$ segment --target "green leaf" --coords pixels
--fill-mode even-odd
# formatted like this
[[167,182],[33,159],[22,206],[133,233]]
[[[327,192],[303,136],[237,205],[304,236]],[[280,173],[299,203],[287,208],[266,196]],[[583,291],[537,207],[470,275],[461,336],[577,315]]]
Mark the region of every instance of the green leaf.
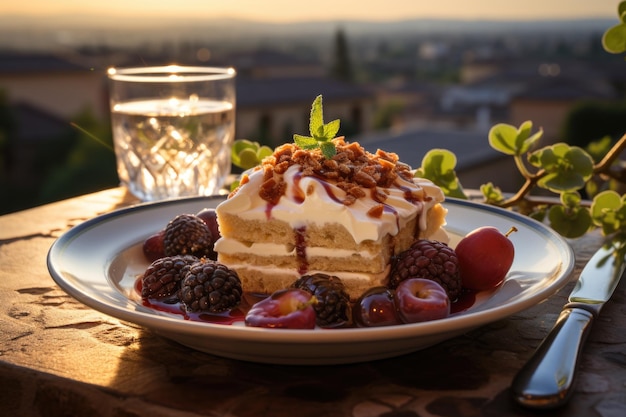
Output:
[[560,199],[562,203],[565,207],[569,207],[571,208],[578,207],[580,206],[581,198],[580,194],[577,192],[565,192],[561,194]]
[[257,157],[259,161],[261,161],[265,158],[273,154],[273,151],[270,147],[266,146],[262,146],[257,152]]
[[570,146],[564,143],[560,143],[546,147],[532,153],[528,156],[528,160],[533,165],[546,171],[536,184],[540,187],[558,193],[568,191],[575,191],[584,187],[586,182],[590,179],[593,174],[594,165],[591,156],[585,152],[582,148]]
[[432,149],[426,153],[422,161],[422,165],[415,173],[416,176],[428,179],[441,188],[446,196],[466,199],[468,197],[465,194],[454,170],[457,161],[454,153],[444,149]]
[[614,191],[609,190],[600,193],[593,199],[591,209],[593,218],[598,218],[602,216],[605,211],[609,210],[614,211],[620,207],[622,203],[622,199],[618,193]]
[[487,183],[480,186],[480,190],[483,195],[485,201],[484,202],[488,204],[492,204],[497,205],[504,201],[504,197],[500,189],[490,182]]
[[323,114],[322,95],[318,95],[312,104],[310,115],[310,119],[309,130],[311,137],[315,138],[323,135],[323,126],[324,125],[323,118]]
[[325,158],[330,159],[336,154],[335,144],[331,141],[339,131],[340,123],[338,119],[324,125],[323,116],[322,95],[318,95],[312,104],[309,127],[310,137],[294,134],[294,141],[296,145],[303,149],[310,150],[320,148]]
[[314,149],[318,147],[318,141],[313,138],[314,137],[309,137],[296,134],[294,134],[294,141],[296,145],[303,149],[308,149],[306,150]]
[[231,148],[231,160],[232,164],[245,170],[252,168],[260,164],[264,158],[272,154],[273,150],[266,146],[262,146],[257,142],[253,142],[246,139],[235,140]]
[[[246,139],[241,139],[234,141],[234,142],[231,148],[231,160],[234,165],[244,169],[249,169],[259,164],[262,158],[259,158],[259,150],[262,148],[259,143],[250,141]],[[272,153],[271,148],[268,154]]]
[[540,139],[543,133],[542,129],[531,136],[532,126],[532,122],[526,121],[520,125],[519,129],[511,125],[503,123],[497,124],[492,127],[489,132],[488,137],[490,145],[496,150],[508,155],[520,155],[526,153],[535,142]]
[[239,160],[237,165],[245,170],[252,168],[258,165],[259,161],[257,157],[257,153],[253,149],[247,148],[240,152],[238,156]]
[[335,137],[339,130],[340,126],[340,121],[341,120],[337,119],[323,125],[323,138],[325,141],[329,141]]
[[617,54],[622,53],[626,51],[626,22],[623,22],[610,28],[605,32],[602,38],[602,44],[605,50],[610,53]]
[[621,1],[618,5],[618,15],[623,23],[626,23],[626,1]]
[[578,206],[576,207],[568,207],[557,205],[555,205],[549,208],[548,217],[549,221],[552,228],[564,237],[575,238],[582,236],[589,230],[592,225],[591,216],[587,208]]
[[602,160],[603,157],[607,154],[610,149],[612,144],[612,140],[610,136],[605,136],[598,140],[590,142],[585,148],[586,152],[588,152],[593,159],[596,163]]
[[489,142],[492,148],[508,155],[516,155],[518,151],[516,146],[517,130],[514,126],[502,123],[501,124],[497,124],[490,129],[488,137]]
[[524,141],[520,149],[520,154],[522,154],[528,152],[533,145],[542,137],[543,133],[543,129],[539,129],[536,133],[524,140]]
[[336,155],[336,149],[335,145],[331,142],[323,142],[321,143],[320,144],[320,148],[322,153],[325,157],[326,159],[330,159]]
[[231,148],[231,156],[233,160],[233,162],[237,164],[236,161],[238,162],[239,154],[242,150],[247,149],[256,149],[254,143],[248,140],[244,139],[239,139],[241,140],[235,140]]
[[600,193],[594,197],[590,210],[593,222],[596,226],[600,227],[604,235],[608,235],[617,231],[626,226],[626,205],[624,202],[625,196],[620,196],[616,191],[608,190]]

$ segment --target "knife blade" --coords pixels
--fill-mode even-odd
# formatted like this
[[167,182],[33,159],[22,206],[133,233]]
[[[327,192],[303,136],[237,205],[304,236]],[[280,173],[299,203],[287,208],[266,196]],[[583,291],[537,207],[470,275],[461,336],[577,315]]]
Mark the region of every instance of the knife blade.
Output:
[[612,295],[626,267],[623,245],[615,246],[609,241],[595,253],[585,266],[554,326],[546,338],[539,346],[531,358],[521,369],[512,382],[511,389],[515,401],[524,407],[536,409],[552,409],[564,405],[569,399],[573,391],[577,366],[582,352],[582,348],[591,328],[593,321],[599,314],[602,308]]

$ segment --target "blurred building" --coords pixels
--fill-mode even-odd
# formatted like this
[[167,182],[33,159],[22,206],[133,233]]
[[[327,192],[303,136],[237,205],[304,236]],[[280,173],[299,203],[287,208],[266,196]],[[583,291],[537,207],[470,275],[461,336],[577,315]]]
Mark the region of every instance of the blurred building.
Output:
[[323,95],[324,116],[326,122],[336,119],[342,120],[340,133],[348,136],[371,131],[374,106],[374,95],[371,90],[359,85],[328,78],[326,68],[318,60],[296,56],[271,50],[262,49],[248,52],[240,52],[222,56],[218,62],[223,65],[232,66],[237,70],[237,137],[263,142],[273,147],[291,141],[294,133],[308,135],[311,104],[318,95]]
[[26,103],[52,115],[68,120],[80,112],[90,108],[96,116],[103,117],[108,113],[108,104],[106,98],[106,84],[103,75],[103,71],[95,70],[72,58],[54,54],[7,52],[0,52],[0,90],[6,90],[11,103]]
[[[329,121],[340,117],[345,133],[366,132],[370,129],[373,109],[373,95],[370,90],[353,84],[340,82],[326,77],[324,68],[319,62],[302,60],[287,54],[268,51],[255,51],[248,53],[239,53],[204,63],[210,65],[232,66],[238,71],[237,84],[237,137],[263,141],[274,146],[289,140],[294,132],[308,135],[308,124],[311,104],[317,95],[324,95],[325,115]],[[69,121],[80,112],[89,109],[97,117],[107,121],[109,110],[105,68],[94,69],[88,66],[90,60],[81,61],[78,55],[65,56],[33,53],[2,53],[0,57],[0,90],[6,90],[10,103],[25,103],[51,115]],[[133,59],[125,59],[117,54],[114,65],[125,66]],[[153,58],[142,61],[155,65],[166,63]],[[199,62],[182,62],[195,65]]]
[[503,122],[518,126],[529,119],[535,126],[543,128],[545,141],[550,143],[564,139],[559,137],[567,116],[574,107],[584,101],[609,102],[620,98],[616,86],[624,80],[615,80],[614,73],[608,72],[606,63],[568,59],[543,59],[521,58],[514,59],[510,57],[506,59],[474,59],[465,61],[461,69],[462,83],[448,88],[442,93],[440,105],[443,114],[455,114],[459,123],[466,124],[474,120],[475,125],[488,127],[496,123]]

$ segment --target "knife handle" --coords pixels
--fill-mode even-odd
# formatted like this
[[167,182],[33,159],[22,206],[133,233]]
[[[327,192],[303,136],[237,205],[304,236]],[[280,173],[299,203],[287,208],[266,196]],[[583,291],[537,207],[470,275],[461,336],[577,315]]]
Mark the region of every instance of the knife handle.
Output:
[[554,326],[547,337],[540,345],[531,358],[519,372],[514,379],[511,387],[515,400],[525,407],[537,409],[549,409],[558,407],[566,403],[572,391],[576,369],[581,353],[584,342],[589,332],[595,314],[591,311],[580,307],[580,303],[570,303],[565,305]]

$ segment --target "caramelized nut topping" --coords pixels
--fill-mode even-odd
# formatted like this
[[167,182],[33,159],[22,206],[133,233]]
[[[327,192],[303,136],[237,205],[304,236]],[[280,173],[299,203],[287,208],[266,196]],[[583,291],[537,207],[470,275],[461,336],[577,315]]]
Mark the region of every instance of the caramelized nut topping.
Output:
[[380,218],[382,215],[384,211],[384,206],[381,204],[377,204],[379,205],[374,206],[368,210],[367,215],[374,218]]
[[[411,181],[413,177],[410,166],[400,162],[397,154],[379,150],[374,154],[368,152],[357,143],[346,143],[343,136],[332,140],[336,147],[336,155],[330,159],[326,159],[319,149],[309,150],[304,150],[293,144],[285,144],[278,147],[271,156],[266,157],[263,161],[261,166],[256,168],[264,171],[263,183],[259,192],[260,197],[272,204],[277,204],[281,196],[285,193],[286,187],[282,175],[291,166],[297,164],[301,166],[302,176],[313,176],[327,180],[331,180],[347,194],[343,201],[344,205],[351,205],[358,199],[368,195],[363,189],[372,189],[371,197],[380,204],[372,208],[368,214],[373,217],[381,217],[383,210],[383,202],[387,199],[387,194],[383,189],[392,187],[398,177]],[[247,183],[247,176],[243,176],[240,185]]]

